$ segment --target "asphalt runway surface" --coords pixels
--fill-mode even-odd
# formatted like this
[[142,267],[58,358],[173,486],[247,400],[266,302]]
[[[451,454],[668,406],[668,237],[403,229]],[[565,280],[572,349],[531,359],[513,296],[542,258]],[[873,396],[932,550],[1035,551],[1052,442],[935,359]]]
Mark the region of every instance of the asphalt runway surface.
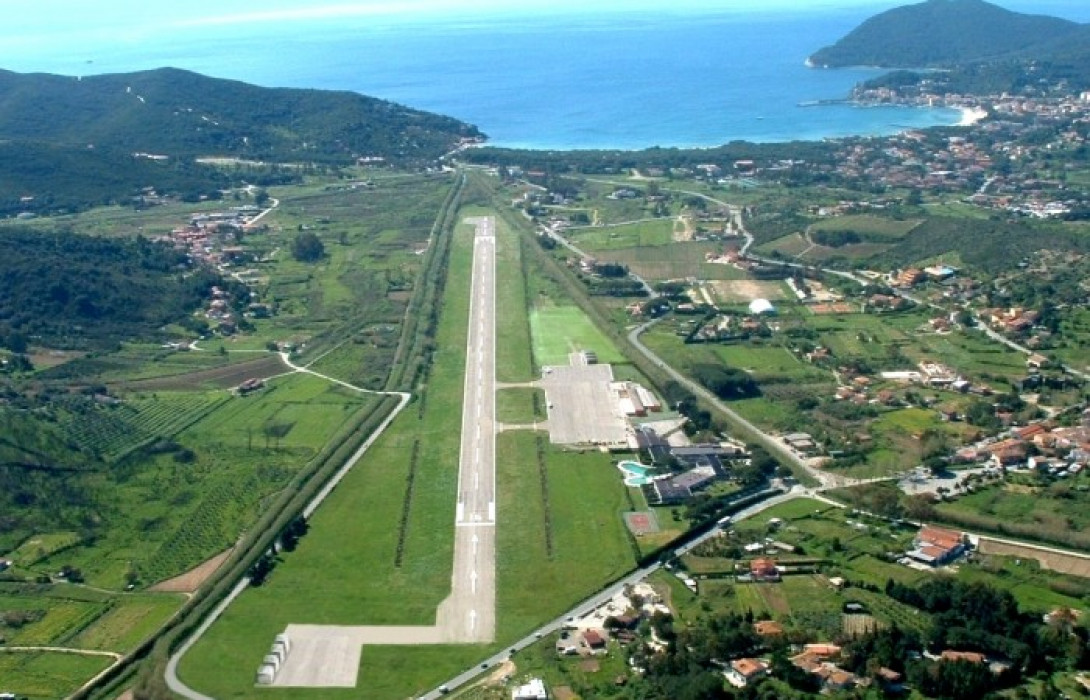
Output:
[[486,643],[493,641],[495,630],[495,541],[496,519],[495,438],[496,431],[495,410],[495,295],[496,249],[495,221],[491,216],[467,220],[476,226],[475,232],[459,472],[455,527],[455,545],[451,595],[440,606],[437,623],[448,642]]
[[451,594],[439,605],[435,626],[347,626],[292,624],[285,631],[293,645],[273,683],[273,687],[355,687],[365,645],[418,645],[492,642],[495,634],[495,533],[496,527],[495,422],[495,294],[496,248],[495,221],[491,216],[466,220],[475,226],[459,472],[455,523],[455,540]]

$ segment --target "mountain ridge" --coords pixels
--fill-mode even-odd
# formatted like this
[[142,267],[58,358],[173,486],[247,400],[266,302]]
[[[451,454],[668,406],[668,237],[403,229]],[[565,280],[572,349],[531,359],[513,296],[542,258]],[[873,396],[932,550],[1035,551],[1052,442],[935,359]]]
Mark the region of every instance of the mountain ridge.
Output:
[[40,73],[24,74],[0,70],[0,139],[34,139],[59,143],[75,143],[161,153],[172,156],[225,155],[274,160],[297,159],[343,161],[362,155],[378,155],[392,159],[435,158],[465,138],[480,137],[477,128],[452,118],[428,113],[352,92],[291,88],[267,88],[172,68],[162,68],[140,72],[74,77]]
[[820,49],[809,57],[808,64],[818,67],[872,66],[886,68],[950,68],[974,62],[1014,59],[1024,56],[1046,56],[1055,52],[1054,47],[1070,37],[1078,38],[1088,26],[1060,18],[1015,12],[982,0],[927,0],[921,3],[894,8],[872,16],[832,45]]
[[267,88],[172,68],[79,77],[0,71],[0,215],[75,211],[99,204],[126,203],[146,189],[181,198],[208,197],[244,177],[195,162],[199,156],[215,156],[268,163],[264,168],[240,168],[249,184],[274,184],[291,174],[274,172],[278,163],[301,163],[335,167],[349,165],[361,157],[374,157],[401,166],[425,166],[468,140],[484,138],[476,127],[458,120],[352,92],[289,88]]

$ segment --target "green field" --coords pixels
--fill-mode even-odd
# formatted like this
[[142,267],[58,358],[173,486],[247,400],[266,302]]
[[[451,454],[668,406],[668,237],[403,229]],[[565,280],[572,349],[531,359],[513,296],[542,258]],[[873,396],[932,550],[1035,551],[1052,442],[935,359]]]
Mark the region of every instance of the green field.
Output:
[[69,642],[72,646],[88,649],[118,651],[122,652],[132,649],[151,634],[179,609],[183,599],[180,595],[164,594],[141,594],[119,598],[111,608],[91,625],[84,629]]
[[[744,583],[728,578],[703,578],[709,572],[732,572],[737,564],[749,560],[707,556],[721,546],[712,540],[681,560],[698,581],[699,595],[694,597],[676,582],[670,582],[680,619],[689,619],[719,609],[778,619],[801,633],[833,636],[840,631],[842,605],[848,601],[861,602],[880,623],[920,630],[927,622],[915,610],[878,592],[889,580],[916,586],[934,576],[953,575],[968,581],[979,581],[1011,592],[1023,607],[1044,612],[1059,606],[1085,607],[1076,595],[1088,588],[1085,581],[1038,569],[1036,562],[1018,561],[1010,557],[975,554],[970,562],[960,562],[955,569],[934,572],[914,570],[890,560],[910,547],[915,527],[899,527],[886,521],[801,498],[768,509],[757,516],[733,525],[737,538],[729,541],[741,544],[771,536],[797,547],[799,554],[771,554],[776,561],[786,565],[799,556],[819,563],[819,575],[785,575],[780,583]],[[837,575],[853,584],[837,590],[827,580]],[[770,531],[769,519],[781,517],[785,524]],[[878,591],[863,589],[863,584],[878,587]]]
[[939,513],[964,523],[966,527],[977,527],[989,531],[1042,539],[1082,549],[1090,547],[1090,512],[1087,508],[1087,496],[1084,490],[1090,482],[1090,476],[1081,474],[1076,477],[1058,481],[1050,485],[1031,486],[1027,485],[990,486],[946,503],[936,506]]
[[496,400],[497,421],[507,424],[528,424],[546,419],[544,392],[540,389],[522,388],[506,388],[498,390]]
[[68,697],[89,679],[114,663],[112,658],[101,656],[90,656],[62,653],[34,652],[0,652],[0,682],[4,683],[5,692],[10,689],[32,700],[57,700]]
[[534,361],[537,366],[569,365],[569,353],[585,350],[594,351],[597,355],[600,363],[622,363],[626,361],[624,357],[580,309],[574,306],[551,305],[534,307],[530,314],[530,325],[532,333]]
[[865,215],[849,215],[826,218],[815,223],[810,227],[812,231],[840,231],[849,230],[857,233],[865,240],[893,240],[905,237],[919,224],[921,220],[901,219],[902,220],[863,214]]
[[673,243],[667,246],[615,249],[599,257],[627,265],[631,270],[650,282],[665,280],[674,280],[695,277],[705,280],[734,280],[747,279],[747,273],[731,265],[707,263],[706,254],[720,255],[728,246],[721,242],[707,241]]
[[[601,252],[627,248],[654,247],[666,246],[674,242],[675,218],[665,218],[604,227],[571,229],[568,234],[575,244],[588,252]],[[609,253],[604,253],[603,259],[611,257]]]

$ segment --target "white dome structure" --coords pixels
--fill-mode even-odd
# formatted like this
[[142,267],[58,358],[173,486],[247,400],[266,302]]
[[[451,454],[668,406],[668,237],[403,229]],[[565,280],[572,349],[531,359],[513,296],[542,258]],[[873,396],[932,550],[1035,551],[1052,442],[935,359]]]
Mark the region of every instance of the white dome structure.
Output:
[[751,315],[774,314],[775,312],[775,308],[769,300],[761,298],[752,300],[749,306],[749,312]]

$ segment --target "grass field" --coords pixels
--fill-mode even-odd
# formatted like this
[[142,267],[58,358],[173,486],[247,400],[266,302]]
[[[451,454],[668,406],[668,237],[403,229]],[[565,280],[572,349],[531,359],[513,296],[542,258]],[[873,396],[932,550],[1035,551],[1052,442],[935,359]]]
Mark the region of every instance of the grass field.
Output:
[[889,218],[863,214],[864,215],[849,215],[827,218],[814,223],[811,227],[811,231],[844,231],[849,230],[857,233],[865,240],[895,240],[905,237],[921,222],[917,219],[898,220]]
[[496,408],[498,421],[507,424],[528,424],[546,419],[544,391],[539,389],[523,388],[505,388],[497,391]]
[[627,265],[633,271],[648,281],[673,280],[694,277],[706,280],[747,280],[747,273],[731,265],[708,263],[705,256],[709,253],[716,255],[722,254],[726,245],[720,242],[701,241],[674,243],[668,246],[617,249],[610,250],[608,254],[599,257]]
[[497,446],[500,484],[504,484],[498,505],[500,518],[497,535],[499,632],[511,640],[559,613],[606,582],[625,574],[635,563],[621,515],[628,507],[623,486],[608,455],[595,452],[573,453],[546,446],[547,497],[543,489],[536,454],[537,435],[525,432],[501,434]]
[[1084,549],[1090,546],[1090,514],[1086,507],[1086,494],[1080,490],[1090,483],[1090,477],[1081,474],[1073,479],[1069,479],[1050,485],[1016,490],[1002,486],[990,486],[938,506],[938,512],[963,521],[967,527],[977,526],[988,531],[1041,537]]
[[112,658],[61,653],[36,652],[32,653],[14,652],[0,652],[0,678],[5,690],[15,692],[32,700],[58,700],[69,696],[90,678],[105,669],[113,662]]
[[548,304],[534,307],[530,313],[530,320],[533,342],[534,361],[537,366],[558,365],[569,365],[569,353],[585,350],[595,351],[601,364],[625,362],[625,358],[578,307]]
[[133,648],[159,627],[181,606],[182,596],[163,594],[142,594],[121,598],[103,615],[73,638],[68,644],[81,648],[124,652]]
[[537,378],[534,374],[534,358],[532,354],[531,326],[527,320],[528,277],[531,273],[524,261],[522,247],[523,241],[495,211],[466,209],[465,214],[478,216],[487,215],[493,216],[497,229],[496,292],[496,368],[497,380],[503,382],[524,382]]
[[[673,235],[676,218],[664,218],[611,226],[570,230],[569,236],[577,246],[589,252],[600,252],[628,248],[654,247],[670,245],[673,241]],[[610,258],[610,253],[603,253],[602,258]]]
[[235,543],[243,529],[256,515],[264,499],[278,492],[345,423],[357,419],[375,406],[376,398],[360,395],[311,376],[295,375],[270,382],[267,388],[250,396],[222,399],[211,412],[181,432],[169,436],[187,452],[137,453],[118,464],[110,475],[112,484],[97,476],[116,502],[127,504],[123,512],[107,510],[112,526],[94,541],[67,542],[58,552],[42,558],[38,551],[50,552],[58,547],[34,544],[35,537],[26,545],[36,556],[21,564],[33,572],[54,572],[64,565],[78,566],[92,584],[118,589],[125,585],[127,572],[135,570],[146,585],[176,575]]

